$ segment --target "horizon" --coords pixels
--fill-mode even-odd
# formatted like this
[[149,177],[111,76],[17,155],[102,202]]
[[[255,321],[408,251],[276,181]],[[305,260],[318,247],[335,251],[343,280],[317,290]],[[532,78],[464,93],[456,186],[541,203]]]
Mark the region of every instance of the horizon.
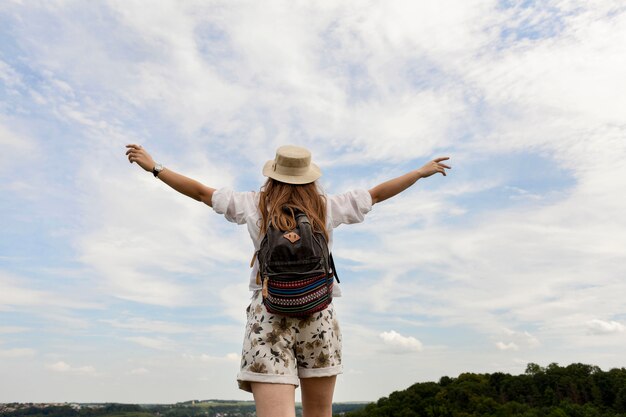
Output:
[[339,402],[369,401],[413,384],[463,372],[523,374],[527,363],[592,363],[603,369],[623,367],[626,341],[626,250],[626,93],[626,8],[608,0],[580,1],[445,0],[436,4],[409,2],[290,3],[283,0],[264,4],[168,0],[149,7],[143,2],[11,1],[0,4],[0,315],[0,398],[0,402],[45,402],[70,395],[82,402],[175,403],[186,397],[250,400],[252,395],[238,389],[236,382],[250,292],[248,262],[254,251],[246,229],[227,222],[207,206],[178,193],[125,157],[126,143],[140,143],[158,163],[211,187],[258,190],[264,178],[260,171],[279,145],[290,143],[307,147],[323,173],[320,183],[329,194],[371,187],[445,155],[452,169],[419,181],[400,195],[375,205],[362,224],[340,226],[334,233],[333,254],[341,280],[342,297],[334,300],[343,336],[343,374],[338,377],[334,398]]
[[[392,394],[409,390],[414,385],[434,383],[441,384],[443,379],[447,379],[456,380],[464,376],[471,375],[485,375],[489,376],[498,373],[511,376],[533,375],[533,370],[531,370],[531,365],[540,367],[538,369],[542,372],[548,371],[551,365],[556,365],[562,369],[575,365],[581,365],[596,368],[601,372],[608,373],[613,370],[626,370],[626,367],[612,368],[604,370],[594,365],[579,363],[572,363],[564,366],[554,362],[545,366],[532,363],[527,364],[526,371],[519,375],[513,375],[496,371],[492,373],[472,373],[464,372],[456,376],[442,375],[438,381],[427,381],[415,383],[397,391],[391,392],[383,397],[371,400],[355,401],[333,401],[332,404],[366,404],[375,403],[382,398],[388,398]],[[97,405],[114,404],[152,406],[183,405],[187,404],[194,405],[197,403],[249,403],[254,406],[254,399],[248,400],[224,399],[208,398],[210,399],[199,399],[190,399],[173,403],[162,403],[156,402],[150,403],[108,402],[89,402],[69,401],[41,403],[37,402],[5,402],[0,404],[51,404],[55,405],[60,404]],[[295,401],[296,408],[303,404],[299,401]],[[449,381],[444,384],[449,384]]]

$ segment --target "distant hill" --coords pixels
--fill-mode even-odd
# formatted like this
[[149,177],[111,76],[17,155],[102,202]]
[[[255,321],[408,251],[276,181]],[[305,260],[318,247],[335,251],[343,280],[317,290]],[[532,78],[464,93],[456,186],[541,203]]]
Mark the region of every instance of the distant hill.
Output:
[[612,369],[606,372],[595,366],[577,363],[562,367],[554,362],[545,368],[533,363],[529,363],[524,374],[515,376],[504,373],[483,374],[463,373],[456,378],[442,377],[438,383],[432,382],[414,384],[406,390],[394,392],[387,397],[382,398],[358,411],[346,414],[347,417],[518,417],[626,417],[626,368]]
[[[0,404],[0,417],[120,417],[255,417],[255,406],[253,401],[205,400],[191,400],[174,404],[124,404],[108,403],[104,404],[90,403],[57,403],[53,404],[41,403],[37,404],[25,403]],[[368,403],[359,402],[355,403],[333,403],[333,413],[339,415],[362,408]],[[296,416],[302,416],[301,404],[296,404]]]

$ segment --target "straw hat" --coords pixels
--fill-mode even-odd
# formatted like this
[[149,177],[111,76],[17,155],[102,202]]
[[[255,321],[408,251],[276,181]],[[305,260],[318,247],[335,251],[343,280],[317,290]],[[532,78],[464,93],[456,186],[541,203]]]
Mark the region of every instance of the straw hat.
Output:
[[321,172],[318,166],[311,162],[311,154],[306,148],[290,145],[287,145],[277,148],[275,159],[266,162],[263,169],[263,175],[285,183],[294,184],[306,184],[314,181],[321,177]]

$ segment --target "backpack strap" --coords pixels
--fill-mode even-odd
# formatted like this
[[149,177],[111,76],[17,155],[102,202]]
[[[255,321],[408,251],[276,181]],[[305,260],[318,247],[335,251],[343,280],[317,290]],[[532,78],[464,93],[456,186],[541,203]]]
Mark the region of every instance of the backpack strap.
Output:
[[338,283],[340,283],[340,282],[336,269],[333,257],[331,252],[329,255],[330,265],[332,269],[334,275]]
[[[259,268],[257,271],[256,277],[256,281],[257,285],[261,285],[262,284],[261,280],[260,271],[260,266],[259,264]],[[252,268],[254,265],[255,259],[257,258],[259,250],[255,251],[252,257],[250,264],[250,268]]]
[[[336,269],[333,258],[332,253],[329,253],[329,260],[330,266],[336,279],[339,284],[340,282]],[[297,210],[295,216],[296,220],[301,217],[305,218],[301,221],[304,223],[309,223],[310,225],[310,221],[308,217],[304,212]]]
[[298,210],[294,210],[295,212],[295,213],[294,217],[297,223],[299,218],[303,218],[302,222],[310,224],[310,221],[307,215],[303,212]]
[[252,258],[250,262],[250,268],[254,267],[253,266],[258,253],[258,251],[255,251],[253,254]]

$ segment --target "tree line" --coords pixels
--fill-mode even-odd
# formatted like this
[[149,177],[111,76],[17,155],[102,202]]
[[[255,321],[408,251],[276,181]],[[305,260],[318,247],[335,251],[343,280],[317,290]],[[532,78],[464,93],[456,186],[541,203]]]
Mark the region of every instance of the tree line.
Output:
[[105,417],[117,416],[132,417],[152,417],[151,413],[146,413],[141,406],[133,404],[127,404],[112,403],[108,404],[104,404],[100,407],[84,407],[79,410],[69,405],[52,405],[44,407],[33,406],[27,407],[21,407],[16,410],[8,412],[0,412],[0,417]]
[[626,417],[626,369],[622,368],[603,371],[597,366],[576,363],[563,367],[555,363],[542,367],[534,363],[529,363],[524,374],[514,375],[498,372],[490,374],[463,373],[455,378],[444,376],[437,382],[416,383],[404,391],[397,391],[357,411],[345,415],[351,417],[543,417]]

